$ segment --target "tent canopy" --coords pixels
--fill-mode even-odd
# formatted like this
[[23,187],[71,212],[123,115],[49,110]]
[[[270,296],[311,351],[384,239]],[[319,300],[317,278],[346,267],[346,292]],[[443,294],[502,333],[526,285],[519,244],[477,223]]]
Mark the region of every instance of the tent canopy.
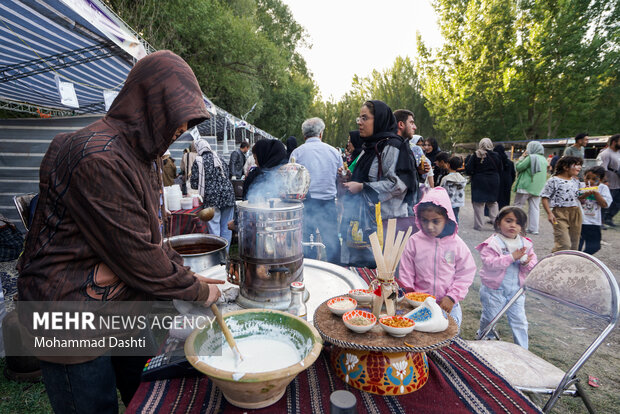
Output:
[[[99,0],[3,0],[0,4],[0,108],[47,117],[105,113],[104,91],[118,92],[122,87],[129,71],[137,60],[155,50]],[[201,126],[200,131],[214,131],[210,134],[223,139],[225,128],[229,128],[227,138],[249,137],[250,142],[260,138],[274,137],[219,108],[205,97],[207,107],[214,117]],[[73,86],[79,106],[63,103],[59,89],[59,81]],[[240,135],[238,128],[245,130]]]
[[[40,113],[56,115],[62,114],[67,115],[105,112],[103,90],[119,91],[135,59],[145,55],[148,45],[140,41],[125,24],[100,3],[86,0],[50,1],[41,2],[33,0],[9,0],[0,3],[0,34],[2,46],[0,50],[0,98],[4,108],[26,112],[34,112],[33,107],[39,107]],[[79,105],[78,108],[62,105],[57,80],[73,84]]]

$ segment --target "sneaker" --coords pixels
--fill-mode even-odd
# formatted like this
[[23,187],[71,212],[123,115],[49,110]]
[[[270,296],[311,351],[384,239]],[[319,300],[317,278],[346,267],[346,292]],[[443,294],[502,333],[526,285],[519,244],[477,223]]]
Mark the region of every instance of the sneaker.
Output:
[[600,244],[603,246],[608,246],[611,244],[607,242],[606,242],[602,240],[601,240]]

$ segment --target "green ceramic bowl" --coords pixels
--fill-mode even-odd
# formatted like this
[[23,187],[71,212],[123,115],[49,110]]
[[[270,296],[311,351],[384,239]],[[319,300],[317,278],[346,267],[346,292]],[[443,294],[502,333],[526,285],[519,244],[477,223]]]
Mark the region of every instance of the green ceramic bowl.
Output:
[[258,335],[285,335],[300,353],[301,361],[291,366],[276,370],[256,373],[246,373],[240,378],[233,372],[216,368],[200,360],[199,355],[212,355],[226,342],[217,322],[204,328],[195,330],[186,340],[185,351],[188,361],[199,371],[207,375],[222,391],[225,397],[231,404],[243,408],[255,409],[268,406],[278,401],[284,394],[287,385],[301,372],[314,363],[322,350],[322,340],[317,330],[305,320],[290,314],[276,310],[258,309],[249,309],[227,313],[224,318],[235,340]]

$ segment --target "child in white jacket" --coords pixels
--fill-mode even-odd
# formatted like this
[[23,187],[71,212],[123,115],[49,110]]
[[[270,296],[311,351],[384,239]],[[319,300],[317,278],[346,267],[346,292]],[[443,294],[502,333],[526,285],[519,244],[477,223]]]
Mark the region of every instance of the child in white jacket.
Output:
[[[526,214],[520,207],[506,206],[499,213],[494,224],[496,232],[476,248],[480,253],[483,266],[479,273],[481,278],[480,298],[482,306],[482,311],[479,333],[483,330],[522,286],[528,273],[538,261],[534,252],[532,241],[523,235],[527,220]],[[526,295],[522,295],[508,310],[506,314],[513,334],[514,342],[526,349],[528,348],[528,326],[524,305]]]

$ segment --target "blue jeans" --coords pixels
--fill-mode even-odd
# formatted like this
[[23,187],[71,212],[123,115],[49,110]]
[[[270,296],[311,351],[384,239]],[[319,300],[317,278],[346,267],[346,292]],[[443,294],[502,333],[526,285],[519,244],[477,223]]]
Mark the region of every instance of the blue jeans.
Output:
[[124,405],[128,406],[140,382],[140,375],[148,357],[140,357],[130,356],[118,357],[105,355],[88,362],[77,364],[60,364],[40,361],[44,382],[49,399],[54,412],[58,414],[77,413],[118,414],[118,401],[116,389],[119,389]]
[[460,328],[462,320],[462,311],[460,305],[460,303],[456,303],[453,307],[450,313],[450,317],[451,315],[455,320],[458,326],[460,332]]
[[208,223],[209,233],[218,236],[225,238],[228,242],[227,251],[229,250],[232,237],[232,231],[228,229],[228,222],[233,220],[234,212],[234,206],[229,207],[225,207],[221,209],[217,208],[214,208],[215,212],[213,217]]
[[[484,329],[514,295],[519,289],[518,275],[519,263],[515,262],[509,268],[499,289],[492,289],[486,286],[482,285],[480,289],[480,298],[482,306],[482,313],[480,323],[480,332]],[[515,343],[528,350],[528,324],[524,307],[525,299],[525,295],[521,295],[513,305],[507,310],[506,314],[513,336]]]

